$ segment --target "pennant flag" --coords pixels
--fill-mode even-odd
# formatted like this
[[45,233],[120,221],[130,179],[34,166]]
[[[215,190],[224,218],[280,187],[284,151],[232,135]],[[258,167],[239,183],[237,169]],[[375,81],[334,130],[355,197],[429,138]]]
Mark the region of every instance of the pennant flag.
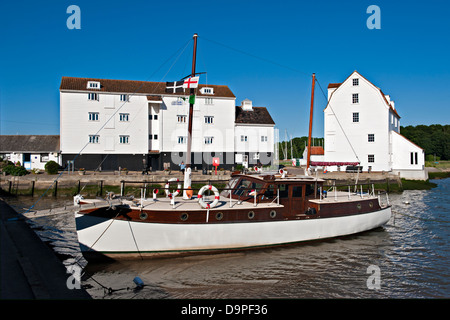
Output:
[[178,81],[174,82],[166,82],[166,87],[165,92],[168,93],[175,93],[184,92],[184,81]]
[[193,77],[189,78],[184,81],[183,88],[196,88],[198,87],[199,77],[197,76],[198,77]]

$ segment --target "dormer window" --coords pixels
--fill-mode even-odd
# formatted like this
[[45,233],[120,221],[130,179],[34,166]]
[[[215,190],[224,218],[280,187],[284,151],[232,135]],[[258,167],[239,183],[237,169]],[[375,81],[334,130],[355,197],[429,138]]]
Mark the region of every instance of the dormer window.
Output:
[[87,89],[100,89],[100,82],[96,81],[88,81],[87,85]]
[[212,88],[204,87],[200,89],[200,92],[203,94],[208,94],[213,95],[214,93],[214,89]]

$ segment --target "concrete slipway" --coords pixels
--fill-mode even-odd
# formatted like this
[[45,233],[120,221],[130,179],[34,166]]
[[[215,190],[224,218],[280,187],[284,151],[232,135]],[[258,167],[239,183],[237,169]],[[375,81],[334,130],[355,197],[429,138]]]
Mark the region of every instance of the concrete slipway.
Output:
[[66,284],[71,274],[67,273],[65,267],[52,250],[52,249],[45,244],[29,226],[23,217],[19,215],[7,204],[0,199],[0,299],[45,299],[49,300],[56,299],[74,299],[78,300],[91,298],[87,292],[83,289],[69,289]]

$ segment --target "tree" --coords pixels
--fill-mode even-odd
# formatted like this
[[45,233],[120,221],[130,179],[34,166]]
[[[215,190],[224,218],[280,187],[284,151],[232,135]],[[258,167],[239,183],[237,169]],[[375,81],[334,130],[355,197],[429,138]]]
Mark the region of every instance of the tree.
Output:
[[401,127],[400,131],[402,135],[419,146],[425,150],[426,156],[430,155],[434,157],[434,154],[442,160],[450,160],[450,125],[444,125],[434,124],[429,126],[423,125]]

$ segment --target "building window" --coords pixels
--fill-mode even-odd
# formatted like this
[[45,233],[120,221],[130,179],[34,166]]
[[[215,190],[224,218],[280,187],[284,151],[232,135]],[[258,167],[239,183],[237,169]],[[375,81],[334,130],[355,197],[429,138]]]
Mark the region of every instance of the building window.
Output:
[[212,116],[205,116],[204,119],[205,124],[213,124],[214,122],[214,117]]
[[154,120],[158,120],[158,116],[156,113],[153,118]]
[[248,140],[247,136],[241,135],[241,142],[247,142],[247,138]]
[[213,99],[211,98],[205,98],[205,104],[208,105],[212,105],[213,103]]
[[129,142],[129,136],[127,135],[121,135],[120,134],[119,139],[120,144],[128,144]]
[[154,135],[149,135],[149,140],[152,140],[153,136]]
[[180,123],[186,123],[187,117],[186,115],[177,115],[177,122]]
[[185,144],[187,141],[187,137],[183,136],[178,136],[178,144]]
[[353,122],[355,123],[359,122],[359,113],[353,113]]
[[98,94],[96,93],[88,93],[88,100],[93,101],[98,101]]
[[120,101],[126,102],[129,101],[129,98],[128,94],[121,94],[120,97]]
[[411,152],[410,155],[410,159],[411,165],[416,164],[418,164],[418,153],[416,152]]
[[359,80],[360,79],[357,78],[353,79],[353,86],[359,86]]
[[120,113],[119,116],[119,120],[122,122],[128,122],[129,120],[129,114],[127,113]]
[[204,87],[200,89],[200,92],[203,94],[212,94],[210,95],[214,94],[214,92],[213,88],[208,88]]
[[98,121],[99,119],[99,113],[97,112],[89,112],[89,121]]
[[158,140],[158,136],[156,133],[153,137],[154,140]]
[[41,153],[40,156],[40,162],[48,162],[49,160],[49,154],[45,153]]
[[398,120],[396,116],[394,119],[395,123],[395,127],[397,127],[397,124]]
[[374,159],[374,155],[368,155],[368,162],[370,163],[374,163],[375,162]]
[[215,137],[205,137],[204,139],[204,143],[207,144],[212,144],[213,142],[213,138]]
[[358,93],[354,93],[353,95],[352,93],[352,103],[355,104],[359,103],[359,95]]
[[96,144],[100,143],[99,142],[99,135],[89,135],[89,143]]
[[374,142],[375,140],[374,134],[368,134],[368,142]]
[[267,142],[267,136],[261,136],[261,142]]
[[100,89],[100,82],[96,81],[88,81],[87,88],[90,89]]

